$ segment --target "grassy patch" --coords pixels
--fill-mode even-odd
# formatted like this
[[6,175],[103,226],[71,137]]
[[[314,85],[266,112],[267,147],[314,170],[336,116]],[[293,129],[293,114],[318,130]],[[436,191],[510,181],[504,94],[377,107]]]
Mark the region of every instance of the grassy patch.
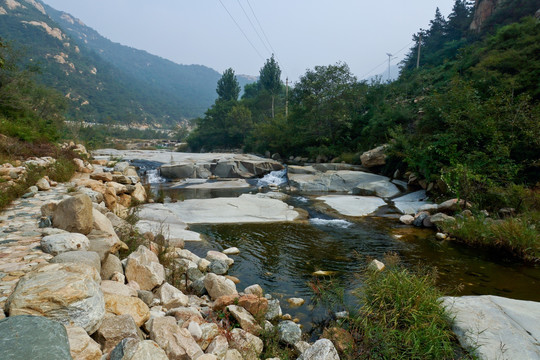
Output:
[[[443,295],[435,285],[437,277],[436,270],[411,270],[403,267],[395,256],[388,256],[385,260],[386,268],[380,272],[367,269],[359,274],[364,284],[354,292],[358,299],[358,304],[349,309],[349,317],[326,323],[324,333],[335,345],[342,359],[445,359],[470,358],[459,345],[451,329],[451,321],[440,304],[439,298]],[[337,290],[336,284],[330,282],[325,285],[321,283],[314,288],[315,296],[323,306],[334,308],[343,304],[341,291]],[[330,285],[330,292],[326,294],[325,286]]]
[[471,246],[499,250],[525,261],[536,262],[540,261],[540,211],[533,211],[521,214],[515,217],[503,219],[495,220],[479,216],[462,218],[452,223],[447,223],[442,225],[443,230],[448,233],[458,241]]
[[352,320],[353,331],[357,342],[355,358],[386,359],[455,359],[458,347],[450,327],[449,319],[440,305],[439,298],[443,295],[435,286],[436,275],[434,272],[416,273],[398,265],[389,265],[383,272],[367,272],[364,285],[358,293],[362,306]]
[[63,158],[59,158],[56,162],[47,169],[47,174],[51,180],[58,182],[66,182],[70,181],[74,174],[76,170],[76,166],[72,160],[72,159]]

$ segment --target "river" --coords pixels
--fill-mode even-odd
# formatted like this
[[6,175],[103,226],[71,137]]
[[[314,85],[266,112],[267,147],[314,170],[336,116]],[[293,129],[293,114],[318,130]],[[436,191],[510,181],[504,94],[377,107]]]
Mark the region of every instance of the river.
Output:
[[[316,322],[324,319],[328,315],[322,308],[313,306],[310,300],[312,293],[308,284],[316,277],[312,274],[317,271],[329,271],[332,275],[324,278],[331,278],[345,288],[348,307],[356,304],[354,290],[362,286],[358,273],[370,258],[384,259],[385,254],[396,253],[406,266],[437,267],[439,276],[438,284],[445,294],[458,296],[467,295],[497,295],[516,299],[540,301],[540,267],[527,265],[481,250],[475,249],[450,241],[438,241],[434,231],[399,224],[396,211],[386,206],[374,216],[359,218],[350,218],[328,211],[315,198],[315,194],[292,193],[285,201],[292,206],[306,210],[310,219],[308,223],[240,224],[226,225],[191,225],[190,229],[205,235],[206,241],[186,243],[186,248],[204,258],[208,250],[221,250],[231,247],[240,248],[240,254],[233,256],[235,263],[228,273],[240,279],[239,290],[256,283],[261,285],[265,291],[280,299],[284,312],[298,318],[308,332]],[[134,162],[140,166],[150,168],[149,175],[154,191],[162,190],[169,198],[181,200],[195,198],[234,197],[247,192],[257,192],[257,180],[252,182],[253,187],[233,190],[229,189],[195,190],[172,188],[171,183],[163,182],[147,162]],[[291,297],[305,298],[306,303],[298,308],[290,308],[286,300]],[[279,183],[279,175],[270,182]]]

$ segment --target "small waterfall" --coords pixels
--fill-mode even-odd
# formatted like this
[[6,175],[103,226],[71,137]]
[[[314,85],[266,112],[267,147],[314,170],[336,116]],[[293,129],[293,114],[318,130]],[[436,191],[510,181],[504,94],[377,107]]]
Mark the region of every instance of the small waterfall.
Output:
[[285,167],[285,169],[277,171],[273,171],[262,178],[258,180],[257,186],[260,187],[276,186],[278,187],[284,185],[288,183],[287,173],[287,169]]
[[159,169],[149,169],[147,170],[146,171],[146,182],[149,184],[156,184],[163,183],[167,181],[165,178],[161,177],[159,173]]

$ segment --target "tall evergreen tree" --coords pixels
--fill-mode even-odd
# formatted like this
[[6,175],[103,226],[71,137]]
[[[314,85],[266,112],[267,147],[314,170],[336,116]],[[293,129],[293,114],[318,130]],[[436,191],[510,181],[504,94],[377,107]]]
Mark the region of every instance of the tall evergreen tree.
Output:
[[265,65],[261,68],[260,72],[259,83],[262,88],[270,93],[272,97],[272,118],[276,117],[275,116],[275,95],[280,91],[282,84],[280,77],[281,77],[281,71],[278,64],[275,60],[273,53],[271,58],[266,61]]
[[231,101],[229,100],[237,101],[240,91],[240,86],[233,69],[229,68],[229,69],[225,70],[222,76],[218,81],[216,91],[218,95],[218,100]]
[[465,36],[466,33],[469,28],[472,19],[471,15],[472,13],[471,11],[472,7],[469,1],[465,0],[456,0],[453,6],[452,13],[448,16],[447,29],[447,40],[451,41],[454,40],[458,40]]

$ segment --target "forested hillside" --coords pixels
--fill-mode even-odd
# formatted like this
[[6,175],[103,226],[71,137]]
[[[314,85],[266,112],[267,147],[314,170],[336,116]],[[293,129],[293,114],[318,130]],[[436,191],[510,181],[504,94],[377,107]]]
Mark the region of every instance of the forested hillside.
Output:
[[179,65],[153,55],[109,41],[81,22],[68,14],[57,11],[38,1],[28,0],[1,0],[0,5],[0,37],[14,49],[19,49],[19,66],[31,66],[40,71],[36,75],[37,81],[58,91],[70,100],[67,104],[68,119],[102,123],[119,123],[158,124],[173,127],[183,120],[201,115],[215,98],[215,84],[220,74],[212,69],[199,65]]

